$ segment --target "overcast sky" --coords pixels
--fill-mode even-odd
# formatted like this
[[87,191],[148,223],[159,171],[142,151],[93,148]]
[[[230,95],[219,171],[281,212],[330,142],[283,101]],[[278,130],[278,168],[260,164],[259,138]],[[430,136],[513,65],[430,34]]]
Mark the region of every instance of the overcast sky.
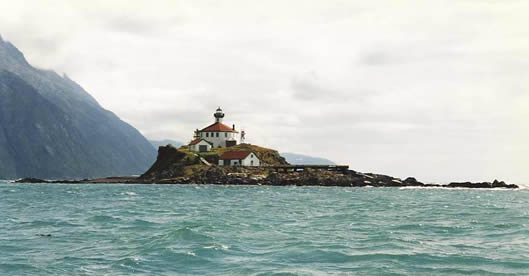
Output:
[[249,142],[283,151],[325,157],[360,171],[382,173],[400,177],[415,176],[420,180],[441,182],[465,180],[482,181],[498,178],[513,182],[529,183],[529,0],[384,1],[284,1],[175,1],[22,1],[0,0],[0,34],[19,48],[33,65],[66,74],[81,85],[98,100],[100,104],[137,128],[149,139],[173,139],[186,142],[192,138],[193,130],[211,124],[213,111],[220,105],[226,113],[225,122],[246,129]]

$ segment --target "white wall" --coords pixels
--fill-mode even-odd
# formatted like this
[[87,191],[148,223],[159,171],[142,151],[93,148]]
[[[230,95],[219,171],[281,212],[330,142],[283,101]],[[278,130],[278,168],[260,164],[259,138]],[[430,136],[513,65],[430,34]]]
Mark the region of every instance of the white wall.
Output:
[[[237,133],[227,132],[204,132],[200,132],[200,137],[212,143],[214,148],[218,148],[220,144],[221,147],[226,147],[226,141],[229,140],[237,140]],[[217,133],[219,134],[219,137],[215,137]],[[206,137],[206,133],[208,133],[208,137]],[[213,133],[213,138],[212,136]]]
[[211,149],[211,145],[205,141],[203,140],[198,143],[194,145],[191,145],[189,148],[189,150],[193,151],[198,152],[200,148],[200,145],[204,145],[207,146],[207,150],[210,151]]
[[[250,153],[245,159],[241,160],[230,160],[230,166],[260,166],[260,161],[254,153]],[[225,165],[224,164],[223,160],[219,160],[219,161],[218,165],[221,166]]]
[[245,166],[260,166],[260,161],[254,153],[250,153],[246,158],[242,160],[242,165]]
[[[230,164],[229,166],[238,166],[240,165],[239,160],[229,160]],[[224,160],[220,160],[219,158],[218,165],[221,166],[225,166],[224,164]]]

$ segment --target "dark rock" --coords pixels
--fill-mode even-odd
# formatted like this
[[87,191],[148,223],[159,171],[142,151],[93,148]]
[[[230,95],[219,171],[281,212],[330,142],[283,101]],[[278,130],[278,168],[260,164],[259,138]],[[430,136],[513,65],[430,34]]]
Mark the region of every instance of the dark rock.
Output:
[[409,177],[407,178],[402,182],[406,184],[406,186],[424,186],[424,183],[418,181],[413,177]]
[[221,169],[217,166],[212,166],[204,173],[204,177],[207,179],[223,179],[226,177],[226,173]]
[[503,188],[509,186],[508,184],[507,184],[503,181],[494,180],[492,184],[492,187],[495,188]]
[[[171,146],[160,147],[157,160],[149,170],[137,180],[141,183],[180,184],[199,184],[244,185],[299,186],[326,186],[359,187],[371,186],[378,187],[404,187],[408,186],[421,187],[439,187],[454,188],[458,187],[475,188],[517,188],[517,185],[509,185],[496,180],[492,183],[472,183],[468,182],[460,183],[451,183],[447,185],[431,184],[424,184],[413,177],[409,177],[403,180],[386,175],[367,173],[362,173],[351,170],[343,171],[332,171],[315,168],[307,168],[295,170],[277,170],[265,166],[261,167],[251,167],[215,166],[197,165],[196,158],[193,153],[181,151]],[[274,153],[269,148],[267,152]]]
[[50,182],[45,180],[34,178],[25,178],[15,181],[15,183],[48,183]]
[[189,164],[185,162],[184,158],[186,157],[186,154],[169,145],[159,147],[157,160],[155,162],[144,174],[140,176],[140,179],[147,180],[163,179],[167,179],[182,176],[184,175],[184,167]]
[[516,185],[512,184],[507,184],[504,182],[495,180],[493,183],[487,182],[474,183],[470,182],[454,182],[447,185],[444,187],[457,188],[506,188],[513,189],[520,188]]

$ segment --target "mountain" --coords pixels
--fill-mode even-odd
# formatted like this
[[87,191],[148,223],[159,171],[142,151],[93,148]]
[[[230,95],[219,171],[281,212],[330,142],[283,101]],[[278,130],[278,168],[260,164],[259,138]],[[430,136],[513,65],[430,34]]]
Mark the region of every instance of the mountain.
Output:
[[280,155],[284,157],[287,161],[289,163],[295,165],[337,165],[332,161],[327,159],[298,154],[292,153],[280,153]]
[[182,146],[183,144],[184,143],[180,142],[174,140],[167,139],[163,140],[149,140],[149,141],[153,146],[156,150],[157,149],[161,146],[166,146],[170,144],[174,147],[178,148]]
[[156,158],[156,151],[148,141],[135,128],[119,119],[115,114],[102,108],[83,88],[66,76],[62,77],[52,71],[34,68],[26,60],[23,54],[13,45],[0,37],[0,179],[9,179],[27,177],[34,177],[51,179],[58,178],[77,178],[140,174],[150,167]]

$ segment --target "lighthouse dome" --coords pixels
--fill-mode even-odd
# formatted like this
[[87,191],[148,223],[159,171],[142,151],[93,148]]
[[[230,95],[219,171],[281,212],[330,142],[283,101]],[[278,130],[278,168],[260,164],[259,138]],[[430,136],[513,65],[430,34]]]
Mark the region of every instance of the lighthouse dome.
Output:
[[225,115],[220,107],[219,106],[214,114],[214,116],[216,120],[216,122],[222,122],[222,119]]

